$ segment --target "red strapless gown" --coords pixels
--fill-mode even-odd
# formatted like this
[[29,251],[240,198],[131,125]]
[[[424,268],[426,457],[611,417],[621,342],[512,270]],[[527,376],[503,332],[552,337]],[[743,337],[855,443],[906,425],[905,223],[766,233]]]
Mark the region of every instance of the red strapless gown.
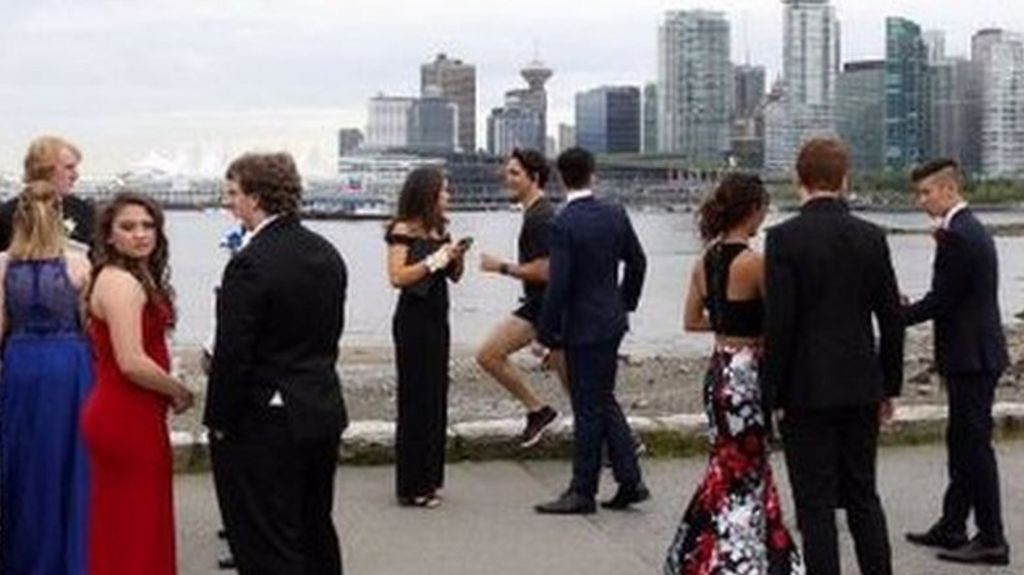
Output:
[[[93,317],[89,329],[95,357],[95,386],[83,409],[82,426],[90,458],[92,476],[88,550],[89,575],[174,575],[176,571],[175,533],[172,488],[173,464],[167,422],[169,403],[165,396],[146,389],[128,380],[117,365],[107,324]],[[171,316],[168,308],[149,303],[143,310],[144,348],[149,357],[165,369],[171,366],[166,336]]]

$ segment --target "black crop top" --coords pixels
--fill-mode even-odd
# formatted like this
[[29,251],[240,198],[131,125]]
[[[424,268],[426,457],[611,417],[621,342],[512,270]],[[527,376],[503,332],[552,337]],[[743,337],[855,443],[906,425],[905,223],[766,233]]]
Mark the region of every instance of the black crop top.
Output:
[[705,282],[707,287],[707,294],[704,299],[705,306],[709,313],[710,321],[713,330],[717,335],[740,337],[758,337],[763,335],[764,303],[761,298],[749,300],[729,300],[727,297],[731,264],[738,255],[749,248],[744,244],[726,243],[720,242],[710,247],[704,259]]

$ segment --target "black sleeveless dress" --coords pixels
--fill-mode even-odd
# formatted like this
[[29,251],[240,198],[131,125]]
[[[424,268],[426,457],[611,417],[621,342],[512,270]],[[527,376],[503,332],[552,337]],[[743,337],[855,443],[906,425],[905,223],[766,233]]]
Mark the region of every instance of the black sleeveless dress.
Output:
[[[449,326],[449,299],[446,270],[440,270],[401,290],[393,317],[392,328],[397,370],[396,491],[399,501],[407,501],[432,494],[443,486],[447,424],[447,399],[449,384],[450,331]],[[420,262],[451,239],[431,239],[388,233],[385,239],[389,245],[400,244],[408,246],[408,264]]]

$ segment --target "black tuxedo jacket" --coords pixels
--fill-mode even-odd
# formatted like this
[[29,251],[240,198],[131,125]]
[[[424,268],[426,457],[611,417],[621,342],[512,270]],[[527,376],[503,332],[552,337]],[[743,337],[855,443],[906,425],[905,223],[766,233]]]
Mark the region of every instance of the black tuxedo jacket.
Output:
[[[75,195],[67,195],[62,200],[62,208],[64,217],[71,220],[74,226],[70,234],[71,239],[87,247],[91,247],[94,240],[95,216],[95,205],[89,200],[83,199]],[[7,250],[12,239],[13,231],[13,215],[17,205],[17,196],[0,205],[0,251]]]
[[[628,329],[627,312],[637,309],[642,289],[646,267],[646,257],[626,212],[621,206],[590,197],[569,202],[553,220],[550,238],[550,276],[540,323],[540,340],[550,346],[595,344],[621,337]],[[622,263],[624,267],[620,284],[619,271]]]
[[291,431],[297,439],[320,439],[338,436],[347,425],[347,416],[336,366],[339,342],[343,327],[347,276],[343,260],[329,241],[303,227],[296,216],[282,216],[270,223],[230,260],[225,270],[218,295],[216,343],[210,374],[204,421],[210,429],[230,433],[244,418],[267,410],[275,393],[281,392]]
[[[774,407],[820,409],[869,405],[900,394],[902,384],[904,330],[900,315],[899,295],[885,235],[879,227],[851,215],[844,201],[825,198],[806,203],[797,216],[768,230],[766,248],[766,345],[764,387],[767,402]],[[878,346],[872,320],[878,321],[879,335]]]
[[998,301],[998,256],[993,239],[981,223],[968,208],[953,217],[948,229],[940,229],[935,233],[937,243],[931,290],[923,299],[905,309],[905,319],[908,326],[934,319],[934,340],[935,358],[938,370],[944,376],[983,374],[1000,374],[1008,366],[1008,357]]

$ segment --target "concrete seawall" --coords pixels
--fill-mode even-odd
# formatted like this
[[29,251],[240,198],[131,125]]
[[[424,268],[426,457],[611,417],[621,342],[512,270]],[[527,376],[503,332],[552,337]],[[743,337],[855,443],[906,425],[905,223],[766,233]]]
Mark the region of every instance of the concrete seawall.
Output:
[[[571,418],[564,417],[554,426],[540,444],[528,450],[519,449],[518,439],[523,419],[500,419],[464,422],[451,425],[448,431],[448,461],[472,460],[564,458],[571,454],[572,429]],[[706,452],[706,424],[704,414],[680,414],[663,417],[629,417],[630,424],[647,445],[649,456],[659,457],[696,455]],[[339,456],[342,465],[367,465],[390,464],[393,460],[394,422],[388,421],[355,421],[345,432]],[[899,407],[893,421],[882,429],[882,442],[887,445],[931,443],[943,440],[946,426],[947,408],[938,406],[918,405]],[[209,470],[209,444],[205,433],[178,431],[171,433],[176,472],[200,472]],[[1024,403],[999,403],[994,408],[997,438],[1024,437]]]

